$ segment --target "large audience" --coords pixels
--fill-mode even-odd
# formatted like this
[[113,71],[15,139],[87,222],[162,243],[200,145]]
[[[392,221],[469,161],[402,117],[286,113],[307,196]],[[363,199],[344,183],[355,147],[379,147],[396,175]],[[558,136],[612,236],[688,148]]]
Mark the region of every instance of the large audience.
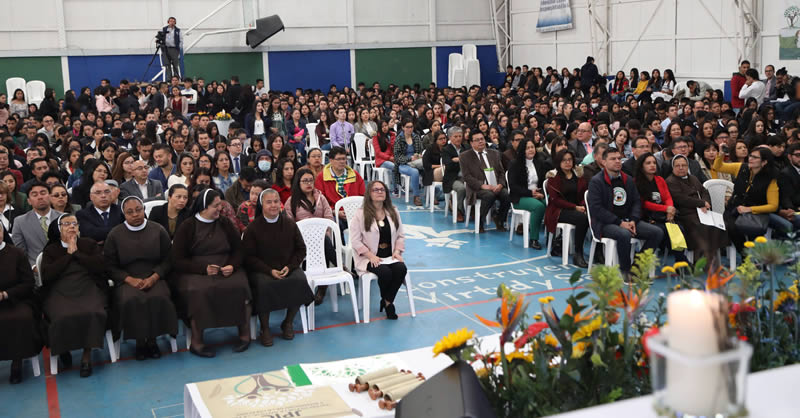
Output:
[[[0,333],[7,336],[0,345],[0,359],[12,360],[11,383],[21,382],[21,359],[37,355],[45,344],[69,368],[72,350],[82,350],[80,375],[91,376],[91,349],[103,347],[103,334],[110,329],[116,338],[136,339],[136,360],[160,357],[156,336],[177,334],[179,320],[191,330],[191,353],[205,358],[216,355],[203,341],[203,329],[237,325],[240,339],[233,351],[244,351],[250,346],[250,315],[259,315],[262,345],[272,346],[269,312],[286,309],[280,336],[293,339],[293,319],[303,305],[324,302],[325,286],[310,291],[302,268],[307,250],[297,222],[322,217],[349,229],[354,263],[344,267],[356,276],[371,273],[379,277],[380,309],[391,319],[398,319],[393,302],[406,274],[402,221],[390,197],[408,193],[417,207],[423,204],[423,190],[434,187],[432,206],[451,200],[460,222],[471,212],[481,234],[490,215],[498,231],[505,231],[509,208],[530,212],[527,235],[534,250],[543,250],[541,239],[563,223],[574,225],[573,264],[604,263],[602,250],[587,262],[583,252],[586,235],[617,240],[614,257],[625,274],[631,269],[631,238],[640,239],[639,250],[651,248],[668,252],[677,260],[706,258],[713,265],[720,264],[720,250],[732,245],[741,252],[747,240],[766,233],[785,237],[800,226],[800,80],[768,64],[761,74],[745,60],[731,78],[731,100],[700,79],[677,83],[671,70],[617,72],[612,81],[600,75],[590,56],[580,69],[508,67],[503,86],[457,88],[359,83],[356,88],[331,86],[327,92],[300,89],[290,92],[266,90],[262,80],[240,85],[237,75],[228,80],[178,79],[152,84],[102,81],[100,86],[67,92],[58,100],[50,87],[39,106],[28,102],[22,89],[0,96],[0,259],[6,271],[0,278]],[[713,207],[705,182],[714,179],[732,182],[724,200],[724,229],[701,220]],[[339,199],[364,195],[362,207],[350,220],[344,210],[334,211]],[[360,169],[364,158],[391,173],[388,181],[370,180],[378,170]],[[674,226],[681,230],[691,255],[676,248]],[[326,237],[325,258],[331,264],[337,259],[335,244]],[[559,239],[552,254],[561,254]]]

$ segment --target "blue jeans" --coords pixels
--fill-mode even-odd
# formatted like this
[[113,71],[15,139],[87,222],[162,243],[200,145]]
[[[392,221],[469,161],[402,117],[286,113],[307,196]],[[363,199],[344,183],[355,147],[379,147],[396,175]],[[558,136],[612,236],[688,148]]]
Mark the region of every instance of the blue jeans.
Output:
[[320,146],[321,149],[324,150],[329,150],[333,147],[332,146],[330,142]]
[[[416,169],[407,165],[403,164],[399,166],[399,171],[401,174],[410,176],[410,194],[414,196],[420,196],[419,183],[419,171]],[[384,161],[380,167],[389,169],[394,171],[395,165],[392,161],[388,161]]]
[[[624,273],[629,273],[632,262],[630,258],[631,241],[632,235],[628,230],[613,224],[608,224],[603,227],[602,232],[604,237],[616,240],[617,250],[620,269]],[[654,249],[659,247],[664,237],[664,232],[658,227],[642,221],[636,222],[636,233],[635,238],[645,241],[643,249]]]
[[786,237],[786,234],[795,230],[800,229],[800,215],[795,215],[792,221],[790,221],[783,217],[775,213],[769,215],[770,220],[769,225],[773,229],[775,234],[780,237]]

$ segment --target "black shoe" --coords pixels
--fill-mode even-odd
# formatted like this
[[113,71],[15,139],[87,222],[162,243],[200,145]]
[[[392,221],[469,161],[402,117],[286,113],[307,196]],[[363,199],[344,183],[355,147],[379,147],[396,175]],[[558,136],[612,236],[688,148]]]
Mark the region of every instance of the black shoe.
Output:
[[147,350],[146,346],[137,344],[135,353],[135,357],[137,361],[142,361],[146,360],[147,356]]
[[215,352],[212,351],[207,349],[199,350],[198,350],[193,346],[191,346],[189,350],[191,353],[197,356],[207,358],[211,358],[215,357]]
[[148,356],[153,359],[158,359],[161,357],[161,353],[159,348],[155,340],[153,340],[148,343],[146,350]]
[[68,369],[72,367],[72,357],[70,352],[66,352],[59,355],[59,359],[61,360],[61,364],[64,369]]
[[326,294],[327,288],[327,286],[321,286],[316,289],[315,296],[315,306],[318,306],[322,304],[324,300]]
[[80,378],[84,378],[88,377],[92,375],[92,367],[90,362],[86,362],[86,363],[82,362],[80,368]]
[[583,254],[581,253],[576,253],[573,257],[573,264],[578,267],[581,268],[587,268],[588,264],[584,258]]
[[263,346],[268,347],[272,346],[274,344],[274,340],[273,337],[269,331],[270,330],[263,331],[262,329],[262,334],[260,338],[260,341]]
[[234,347],[233,351],[236,353],[240,353],[245,351],[249,348],[250,342],[249,338],[247,341],[241,341],[240,339],[240,343]]
[[534,249],[537,250],[541,250],[542,248],[541,244],[537,241],[539,240],[532,239],[534,240],[530,240],[529,246]]
[[386,311],[387,319],[392,320],[396,320],[398,319],[398,315],[396,313],[394,304],[389,304],[385,306]]
[[12,362],[10,373],[9,382],[11,384],[18,384],[22,382],[22,360]]
[[286,340],[293,340],[295,333],[293,329],[293,321],[285,321],[281,323],[282,337]]
[[386,307],[386,305],[385,300],[381,299],[379,307],[379,312],[383,312]]

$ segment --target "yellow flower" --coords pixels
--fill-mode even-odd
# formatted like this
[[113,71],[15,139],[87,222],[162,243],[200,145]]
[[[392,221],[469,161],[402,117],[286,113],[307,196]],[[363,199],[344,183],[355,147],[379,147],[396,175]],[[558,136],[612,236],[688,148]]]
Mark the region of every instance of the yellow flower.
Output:
[[674,269],[676,270],[680,268],[688,268],[689,266],[689,264],[688,263],[684,261],[679,261],[681,262],[676,262],[673,266]]
[[585,353],[587,348],[588,348],[589,344],[584,342],[579,342],[581,343],[574,344],[572,348],[572,353],[571,358],[578,358],[582,357]]
[[790,299],[794,299],[794,295],[791,292],[787,291],[781,291],[775,300],[773,304],[773,310],[777,311],[786,301]]
[[676,272],[675,268],[674,268],[671,266],[664,266],[661,271],[663,273],[670,273],[675,274]]
[[544,341],[546,345],[549,345],[555,348],[559,347],[558,346],[558,341],[553,335],[547,334],[545,337]]
[[484,378],[488,376],[489,372],[489,369],[485,367],[480,369],[479,368],[476,372],[476,375],[480,378]]
[[753,248],[755,245],[755,243],[751,241],[746,241],[744,244],[745,247],[748,248]]
[[676,284],[673,288],[673,290],[678,290],[682,287],[681,286],[680,284]]
[[575,342],[580,340],[591,336],[593,332],[601,328],[602,326],[602,318],[598,314],[592,321],[578,329],[578,330],[572,337],[572,341]]
[[624,337],[621,332],[619,335],[618,333],[618,343],[619,345],[623,345],[624,343]]
[[467,328],[462,328],[454,333],[450,333],[435,344],[433,350],[435,358],[438,355],[454,349],[463,347],[469,339],[470,340],[473,336],[475,331],[467,330]]
[[539,321],[543,319],[542,315],[540,314],[535,314],[533,317],[534,320]]
[[542,297],[538,299],[539,302],[543,304],[547,304],[553,301],[554,299],[554,297],[550,296],[545,296],[547,297]]
[[533,362],[533,355],[528,353],[523,353],[518,351],[514,351],[506,355],[506,358],[508,362],[510,362],[516,359],[519,359],[528,362]]
[[756,244],[757,243],[762,243],[760,244],[767,243],[767,238],[763,236],[760,236],[755,239]]

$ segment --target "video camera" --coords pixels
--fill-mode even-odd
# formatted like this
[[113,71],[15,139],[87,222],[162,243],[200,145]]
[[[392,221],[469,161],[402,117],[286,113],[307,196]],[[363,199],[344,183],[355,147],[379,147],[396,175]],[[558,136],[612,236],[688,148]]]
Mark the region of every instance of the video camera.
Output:
[[155,36],[155,41],[157,46],[163,46],[165,43],[166,35],[166,31],[158,31]]

